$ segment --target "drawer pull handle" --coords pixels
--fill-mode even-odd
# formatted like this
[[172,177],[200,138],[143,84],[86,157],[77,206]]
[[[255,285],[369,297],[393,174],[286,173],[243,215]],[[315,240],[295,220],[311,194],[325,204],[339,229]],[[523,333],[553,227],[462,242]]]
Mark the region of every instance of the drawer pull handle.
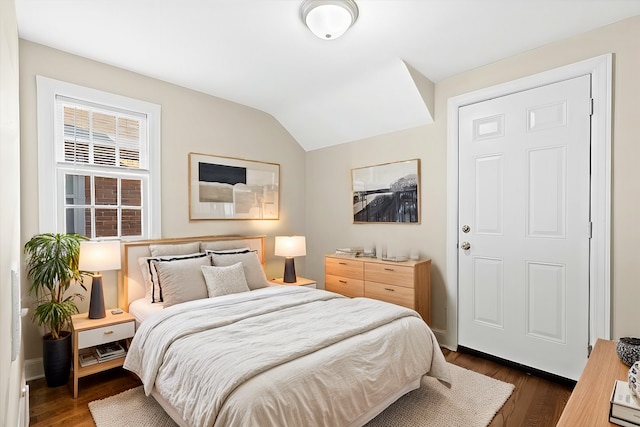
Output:
[[339,280],[340,283],[347,284],[347,281],[343,280]]
[[393,292],[394,290],[395,289],[389,288],[384,288],[385,290]]
[[108,330],[103,333],[106,335],[113,334],[114,331],[112,330]]
[[394,269],[392,268],[384,268],[385,271],[394,271]]
[[343,262],[339,262],[339,265],[347,265],[347,263]]

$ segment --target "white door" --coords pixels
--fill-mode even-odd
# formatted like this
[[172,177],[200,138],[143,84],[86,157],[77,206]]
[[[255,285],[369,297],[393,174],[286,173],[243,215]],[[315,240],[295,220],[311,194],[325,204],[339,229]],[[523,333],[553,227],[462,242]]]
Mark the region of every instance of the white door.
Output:
[[580,77],[463,107],[459,111],[459,333],[459,345],[571,379],[578,379],[587,359],[589,320],[590,157],[590,120],[591,110],[590,75]]

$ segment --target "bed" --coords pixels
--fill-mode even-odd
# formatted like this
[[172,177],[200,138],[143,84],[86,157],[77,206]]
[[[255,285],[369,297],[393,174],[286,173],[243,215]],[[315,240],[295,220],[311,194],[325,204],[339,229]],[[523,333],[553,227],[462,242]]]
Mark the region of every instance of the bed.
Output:
[[[448,366],[431,330],[413,310],[367,298],[349,298],[329,292],[302,287],[271,285],[264,276],[264,236],[223,236],[124,243],[123,278],[118,302],[136,317],[138,328],[123,366],[141,377],[146,395],[152,395],[179,426],[362,426],[404,394],[419,387],[421,378],[427,374],[449,383]],[[203,285],[195,270],[205,277],[206,297],[188,298],[172,289],[171,279],[184,284],[198,281],[200,292]],[[159,289],[153,290],[144,266],[151,265],[149,259],[163,257],[162,261],[154,260],[156,277],[162,284],[163,301],[159,301]],[[204,257],[190,253],[198,243],[203,251]],[[242,285],[246,279],[246,288],[227,293],[228,288]],[[178,254],[171,254],[172,247],[180,249]]]

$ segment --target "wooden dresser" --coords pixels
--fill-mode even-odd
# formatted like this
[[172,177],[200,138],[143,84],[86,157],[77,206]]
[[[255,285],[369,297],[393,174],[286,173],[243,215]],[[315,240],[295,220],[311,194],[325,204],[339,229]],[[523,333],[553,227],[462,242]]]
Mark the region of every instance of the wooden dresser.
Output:
[[325,258],[325,289],[351,297],[368,297],[404,306],[416,310],[426,322],[430,323],[431,304],[430,259],[400,262],[385,261],[372,258],[354,258],[328,254]]
[[582,426],[616,426],[609,422],[609,416],[610,400],[615,380],[627,380],[629,367],[620,360],[616,352],[616,342],[598,339],[596,343],[585,368],[564,409],[557,426],[569,427]]

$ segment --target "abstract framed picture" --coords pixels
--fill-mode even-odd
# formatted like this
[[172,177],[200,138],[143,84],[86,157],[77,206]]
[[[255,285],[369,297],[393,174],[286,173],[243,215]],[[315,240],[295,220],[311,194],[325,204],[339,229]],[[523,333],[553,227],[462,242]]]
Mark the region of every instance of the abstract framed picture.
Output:
[[420,224],[420,162],[418,158],[410,160],[351,169],[352,187],[353,223],[403,223]]
[[243,219],[279,219],[279,184],[280,168],[279,164],[195,153],[189,153],[189,214],[190,220]]

